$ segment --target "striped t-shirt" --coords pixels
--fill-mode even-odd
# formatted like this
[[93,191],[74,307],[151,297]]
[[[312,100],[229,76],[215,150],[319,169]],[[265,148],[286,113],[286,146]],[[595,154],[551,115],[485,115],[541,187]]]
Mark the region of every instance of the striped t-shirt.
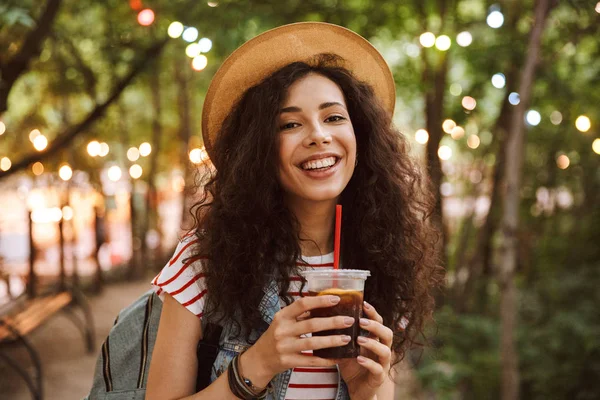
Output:
[[[152,280],[152,284],[159,296],[163,299],[164,293],[168,293],[191,312],[200,318],[203,314],[205,296],[207,292],[202,271],[202,257],[192,257],[190,251],[199,240],[193,236],[187,236],[179,242],[172,258],[157,276]],[[337,366],[321,368],[305,367],[294,367],[285,396],[285,400],[330,400],[334,400],[338,391],[339,375]],[[333,253],[325,255],[309,257],[303,256],[298,265],[300,270],[311,269],[333,269]],[[300,290],[302,282],[300,276],[290,276],[289,294],[295,300],[300,298]],[[305,295],[308,293],[306,284],[301,293]],[[285,307],[285,302],[281,299],[281,308]]]

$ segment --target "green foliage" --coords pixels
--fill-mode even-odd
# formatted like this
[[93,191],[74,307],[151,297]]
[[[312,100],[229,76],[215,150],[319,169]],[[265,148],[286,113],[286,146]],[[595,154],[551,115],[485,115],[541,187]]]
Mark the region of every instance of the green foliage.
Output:
[[524,398],[533,399],[596,399],[600,393],[600,383],[597,378],[600,374],[600,314],[597,309],[600,302],[600,292],[597,287],[600,280],[600,263],[579,265],[567,271],[541,278],[536,283],[533,290],[525,293],[523,300],[527,307],[523,312],[520,333],[520,345],[522,380]]
[[2,4],[0,7],[0,26],[12,27],[16,25],[21,25],[27,28],[31,28],[35,25],[35,21],[33,19],[29,14],[28,10],[24,8],[16,7],[11,7],[7,4]]
[[436,312],[435,337],[432,348],[425,351],[418,373],[425,387],[430,391],[437,394],[440,399],[462,398],[467,399],[475,399],[488,398],[490,393],[498,392],[499,385],[498,322],[496,318],[479,315],[457,315],[451,307],[446,306]]

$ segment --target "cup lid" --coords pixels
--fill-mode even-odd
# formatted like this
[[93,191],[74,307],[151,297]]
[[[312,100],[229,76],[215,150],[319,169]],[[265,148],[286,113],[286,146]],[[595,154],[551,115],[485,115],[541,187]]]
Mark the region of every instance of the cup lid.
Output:
[[308,270],[300,271],[299,273],[306,278],[311,277],[311,278],[328,277],[340,278],[361,279],[365,279],[370,276],[371,276],[371,272],[369,270],[347,269],[321,269],[317,270]]

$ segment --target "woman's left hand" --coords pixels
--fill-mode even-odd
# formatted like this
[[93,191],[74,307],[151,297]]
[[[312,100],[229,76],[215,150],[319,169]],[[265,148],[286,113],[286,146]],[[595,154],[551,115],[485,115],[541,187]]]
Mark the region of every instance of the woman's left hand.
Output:
[[352,400],[370,400],[374,398],[378,390],[389,377],[392,354],[391,348],[393,340],[393,333],[391,329],[383,325],[383,319],[369,303],[363,302],[364,317],[360,321],[360,327],[370,333],[368,337],[360,337],[356,340],[361,348],[361,355],[356,358],[339,360],[339,366],[342,377],[346,383]]

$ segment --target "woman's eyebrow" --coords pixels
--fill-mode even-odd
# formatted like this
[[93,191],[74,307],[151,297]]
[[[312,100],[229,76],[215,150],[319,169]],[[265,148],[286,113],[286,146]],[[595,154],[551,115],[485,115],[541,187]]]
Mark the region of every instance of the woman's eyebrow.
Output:
[[291,106],[283,108],[280,111],[280,113],[286,113],[297,112],[301,112],[302,110],[302,109],[296,106]]
[[[336,102],[326,102],[319,105],[319,110],[321,110],[334,106],[340,106],[346,109],[346,108],[342,103]],[[296,106],[288,106],[290,107],[281,108],[280,113],[281,113],[303,112],[301,108]]]
[[320,110],[334,106],[340,106],[346,109],[346,108],[342,103],[336,102],[324,102],[326,103],[322,103],[319,107]]

